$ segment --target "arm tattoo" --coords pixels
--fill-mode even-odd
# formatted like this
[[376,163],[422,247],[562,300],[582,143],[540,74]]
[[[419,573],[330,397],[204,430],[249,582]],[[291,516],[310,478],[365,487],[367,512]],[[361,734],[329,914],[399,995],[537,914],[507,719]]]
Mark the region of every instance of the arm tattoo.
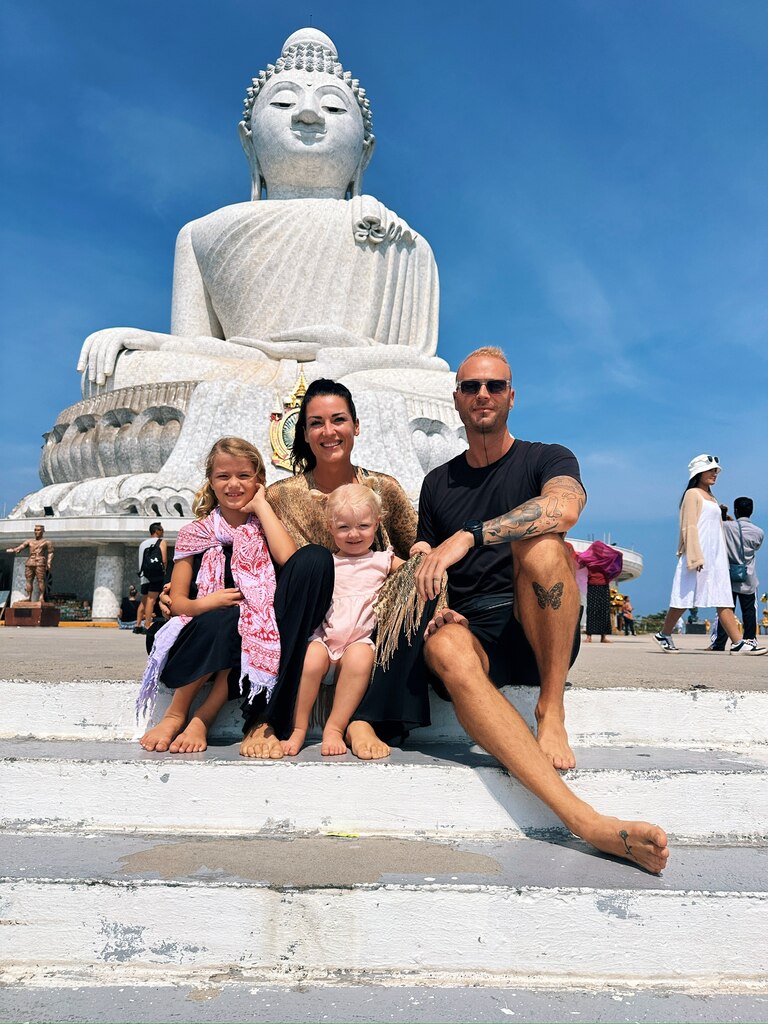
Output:
[[[578,517],[586,503],[586,496],[578,481],[570,477],[562,476],[551,479],[544,485],[542,495],[532,498],[509,512],[486,522],[483,529],[483,539],[485,544],[491,545],[509,542],[547,533],[564,533]],[[566,517],[565,525],[562,518]]]
[[559,609],[561,605],[561,601],[564,589],[564,583],[561,581],[557,582],[548,590],[533,580],[532,585],[540,608],[544,610],[547,606],[551,606],[555,610]]

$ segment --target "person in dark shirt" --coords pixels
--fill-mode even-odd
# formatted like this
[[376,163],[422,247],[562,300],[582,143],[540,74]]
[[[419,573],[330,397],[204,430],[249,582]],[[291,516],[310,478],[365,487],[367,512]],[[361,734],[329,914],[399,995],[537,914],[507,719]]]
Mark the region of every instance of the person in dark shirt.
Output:
[[122,599],[121,606],[117,616],[118,622],[119,629],[132,629],[136,626],[138,609],[140,604],[135,586],[130,585],[128,596]]
[[[426,476],[420,498],[416,549],[426,553],[416,577],[419,596],[430,601],[439,593],[444,572],[448,574],[448,605],[426,628],[425,661],[452,701],[463,729],[560,817],[570,830],[602,851],[631,860],[652,872],[661,872],[668,858],[667,837],[661,828],[646,822],[624,821],[600,814],[570,791],[556,770],[575,766],[564,723],[563,694],[567,671],[578,649],[577,627],[580,603],[573,562],[563,536],[577,521],[586,501],[576,458],[566,447],[516,440],[506,427],[514,402],[510,365],[501,349],[483,347],[470,354],[459,367],[454,402],[467,432],[469,450]],[[536,740],[519,714],[496,688],[509,683],[539,684]]]

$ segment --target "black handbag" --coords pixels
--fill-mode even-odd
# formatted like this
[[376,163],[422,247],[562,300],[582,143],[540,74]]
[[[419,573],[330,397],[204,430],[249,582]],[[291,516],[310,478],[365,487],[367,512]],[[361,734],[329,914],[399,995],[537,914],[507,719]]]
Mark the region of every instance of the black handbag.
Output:
[[743,534],[741,524],[737,519],[737,525],[739,530],[740,542],[740,550],[741,562],[737,563],[733,563],[729,562],[729,570],[730,578],[732,583],[743,583],[747,582],[748,574],[748,568],[746,564],[743,543]]

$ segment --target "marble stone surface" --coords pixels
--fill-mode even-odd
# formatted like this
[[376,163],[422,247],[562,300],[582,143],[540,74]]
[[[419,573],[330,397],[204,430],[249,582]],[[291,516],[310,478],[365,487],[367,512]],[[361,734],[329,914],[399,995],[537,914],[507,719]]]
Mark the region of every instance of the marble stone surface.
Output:
[[424,473],[466,447],[452,400],[453,377],[446,362],[437,357],[439,298],[438,268],[427,241],[378,199],[363,192],[363,176],[376,147],[370,102],[359,82],[340,62],[334,43],[318,29],[301,29],[286,40],[279,59],[251,80],[238,130],[251,173],[251,200],[219,209],[182,227],[176,245],[170,334],[123,326],[98,331],[86,338],[80,357],[83,400],[63,411],[47,436],[41,463],[42,489],[24,498],[12,513],[13,518],[36,517],[49,505],[59,516],[120,515],[188,516],[206,451],[225,432],[254,440],[269,462],[269,414],[295,386],[300,367],[309,381],[322,376],[341,380],[349,386],[362,413],[358,462],[395,475],[415,500]]
[[123,544],[100,544],[97,549],[92,604],[92,621],[104,621],[116,619],[122,599],[124,572],[124,559]]

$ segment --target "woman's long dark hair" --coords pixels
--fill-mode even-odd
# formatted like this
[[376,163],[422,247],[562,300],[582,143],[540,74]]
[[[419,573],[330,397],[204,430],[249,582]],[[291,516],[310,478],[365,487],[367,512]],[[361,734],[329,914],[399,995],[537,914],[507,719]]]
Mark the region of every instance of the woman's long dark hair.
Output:
[[303,398],[296,422],[294,439],[291,451],[291,460],[294,474],[300,474],[314,469],[317,461],[305,437],[308,404],[313,399],[320,396],[334,396],[342,398],[346,403],[352,420],[356,422],[357,416],[355,406],[349,389],[344,385],[329,379],[320,378],[310,384]]
[[681,507],[685,497],[686,493],[690,490],[699,486],[700,476],[701,478],[702,473],[698,473],[690,480],[680,500],[679,507]]

